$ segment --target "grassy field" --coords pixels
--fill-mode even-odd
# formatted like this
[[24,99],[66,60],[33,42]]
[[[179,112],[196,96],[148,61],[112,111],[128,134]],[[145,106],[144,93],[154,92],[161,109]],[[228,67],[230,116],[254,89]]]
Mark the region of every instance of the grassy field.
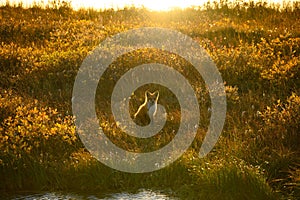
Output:
[[[300,4],[281,9],[260,3],[236,4],[222,3],[213,5],[206,5],[205,9],[197,9],[175,10],[167,12],[151,12],[145,9],[127,8],[120,10],[109,10],[97,11],[89,9],[73,10],[66,4],[59,4],[45,8],[37,6],[28,9],[9,5],[0,7],[0,189],[2,194],[20,191],[41,191],[45,190],[87,192],[134,191],[140,188],[171,189],[182,199],[298,199],[300,195],[300,61]],[[153,151],[168,143],[174,136],[173,129],[178,129],[179,117],[178,102],[168,89],[159,85],[146,85],[138,89],[130,104],[134,112],[143,100],[143,92],[148,88],[160,90],[160,103],[168,107],[168,121],[163,130],[151,139],[143,140],[129,136],[118,129],[109,110],[111,93],[116,82],[126,71],[140,64],[154,62],[166,64],[173,67],[187,77],[197,94],[201,111],[201,122],[195,140],[187,152],[170,166],[155,172],[140,174],[130,174],[110,169],[93,158],[84,147],[76,133],[71,108],[72,88],[78,70],[84,58],[102,41],[108,36],[138,27],[162,27],[177,30],[191,37],[205,48],[216,64],[222,75],[226,87],[227,103],[227,112],[225,124],[221,137],[211,153],[203,159],[198,158],[198,152],[208,126],[210,100],[200,75],[195,74],[189,63],[175,55],[157,49],[144,49],[127,54],[116,60],[108,69],[100,82],[106,86],[97,92],[97,112],[101,127],[113,142],[124,149],[136,152]]]

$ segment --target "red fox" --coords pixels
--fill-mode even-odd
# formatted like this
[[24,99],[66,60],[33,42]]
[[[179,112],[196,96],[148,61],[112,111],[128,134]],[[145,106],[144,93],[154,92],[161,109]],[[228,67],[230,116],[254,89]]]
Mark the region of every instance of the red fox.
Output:
[[148,91],[146,91],[145,94],[145,100],[143,104],[142,104],[134,115],[134,120],[138,125],[145,126],[153,122],[153,119],[156,113],[157,109],[157,104],[159,96],[159,92],[157,91],[156,91],[152,93]]

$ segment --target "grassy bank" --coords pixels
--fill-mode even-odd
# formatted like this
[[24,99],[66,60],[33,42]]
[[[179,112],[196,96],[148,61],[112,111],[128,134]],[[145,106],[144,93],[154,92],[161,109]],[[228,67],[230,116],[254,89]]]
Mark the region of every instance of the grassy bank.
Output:
[[[0,149],[0,188],[3,194],[19,191],[60,190],[82,192],[93,191],[102,192],[126,190],[137,190],[141,188],[173,189],[180,198],[187,199],[297,199],[300,195],[299,141],[300,125],[300,39],[299,4],[281,9],[263,4],[238,4],[229,6],[225,3],[216,6],[208,5],[203,10],[191,9],[162,12],[151,12],[144,9],[131,8],[115,11],[73,10],[66,5],[43,9],[37,6],[27,9],[17,6],[0,6]],[[197,155],[208,126],[210,100],[200,75],[195,74],[189,63],[177,56],[156,49],[145,49],[128,54],[116,60],[107,70],[101,83],[106,87],[97,90],[97,112],[101,127],[114,143],[123,148],[135,152],[152,151],[168,143],[174,136],[173,129],[178,129],[179,120],[178,101],[167,88],[157,85],[147,85],[138,89],[130,104],[134,111],[142,101],[144,91],[149,88],[160,90],[160,103],[169,109],[168,123],[161,133],[148,140],[142,140],[129,136],[118,129],[111,115],[110,106],[110,95],[117,80],[128,70],[139,64],[157,62],[172,66],[189,79],[198,99],[201,110],[201,121],[197,135],[191,147],[181,158],[171,165],[156,172],[141,174],[129,174],[110,169],[91,157],[82,144],[75,130],[71,107],[72,89],[76,74],[84,58],[105,38],[114,34],[137,27],[163,27],[177,30],[191,37],[204,47],[213,59],[222,75],[226,88],[228,106],[224,130],[217,144],[207,157],[200,159]]]

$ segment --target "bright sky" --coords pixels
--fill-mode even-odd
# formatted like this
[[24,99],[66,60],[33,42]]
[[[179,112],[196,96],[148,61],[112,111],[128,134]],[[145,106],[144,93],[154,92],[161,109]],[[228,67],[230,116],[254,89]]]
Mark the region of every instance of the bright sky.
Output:
[[[189,7],[194,5],[197,6],[201,5],[209,0],[65,0],[66,2],[70,1],[72,6],[76,9],[81,7],[106,8],[122,8],[125,6],[135,5],[136,7],[143,6],[149,9],[154,10],[167,10],[175,7],[178,8],[184,8]],[[34,1],[38,3],[42,2],[46,3],[52,0],[7,0],[12,3],[24,2],[23,3],[24,6],[32,5]],[[277,3],[288,2],[295,2],[300,0],[264,0],[267,2],[273,2]],[[0,0],[0,4],[5,4],[6,0]],[[237,0],[240,1],[244,1],[242,0]]]

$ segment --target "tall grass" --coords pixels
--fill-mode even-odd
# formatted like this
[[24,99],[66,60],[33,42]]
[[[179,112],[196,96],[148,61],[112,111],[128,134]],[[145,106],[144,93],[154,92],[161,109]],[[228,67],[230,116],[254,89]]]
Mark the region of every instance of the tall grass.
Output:
[[[299,149],[300,78],[299,51],[300,34],[299,25],[299,4],[281,9],[260,3],[234,4],[223,3],[214,5],[206,5],[204,9],[191,8],[166,12],[151,12],[145,9],[131,8],[98,11],[90,9],[73,10],[66,5],[43,8],[36,6],[26,9],[19,6],[6,5],[0,8],[0,133],[0,187],[1,191],[41,190],[102,191],[135,190],[142,188],[173,189],[180,198],[187,199],[268,199],[287,198],[296,199],[300,196]],[[104,75],[105,90],[97,91],[97,112],[101,127],[116,145],[131,151],[152,151],[168,143],[174,136],[173,130],[178,128],[180,115],[178,102],[175,97],[167,88],[157,85],[147,85],[138,89],[130,102],[133,113],[143,100],[143,92],[148,88],[160,90],[160,103],[165,105],[169,112],[168,123],[162,132],[149,140],[139,140],[119,131],[109,110],[111,92],[115,83],[124,72],[142,63],[159,62],[173,67],[189,79],[193,88],[197,93],[201,110],[201,123],[196,137],[191,147],[181,158],[171,165],[156,172],[141,174],[129,174],[113,170],[100,163],[87,152],[76,134],[71,108],[71,93],[76,74],[83,60],[102,40],[111,35],[131,29],[146,26],[172,28],[190,36],[205,48],[216,64],[225,82],[228,105],[225,126],[219,141],[211,153],[203,159],[198,158],[197,154],[208,126],[210,100],[201,77],[195,73],[189,63],[177,56],[164,51],[144,49],[130,53],[116,60],[109,68]]]

